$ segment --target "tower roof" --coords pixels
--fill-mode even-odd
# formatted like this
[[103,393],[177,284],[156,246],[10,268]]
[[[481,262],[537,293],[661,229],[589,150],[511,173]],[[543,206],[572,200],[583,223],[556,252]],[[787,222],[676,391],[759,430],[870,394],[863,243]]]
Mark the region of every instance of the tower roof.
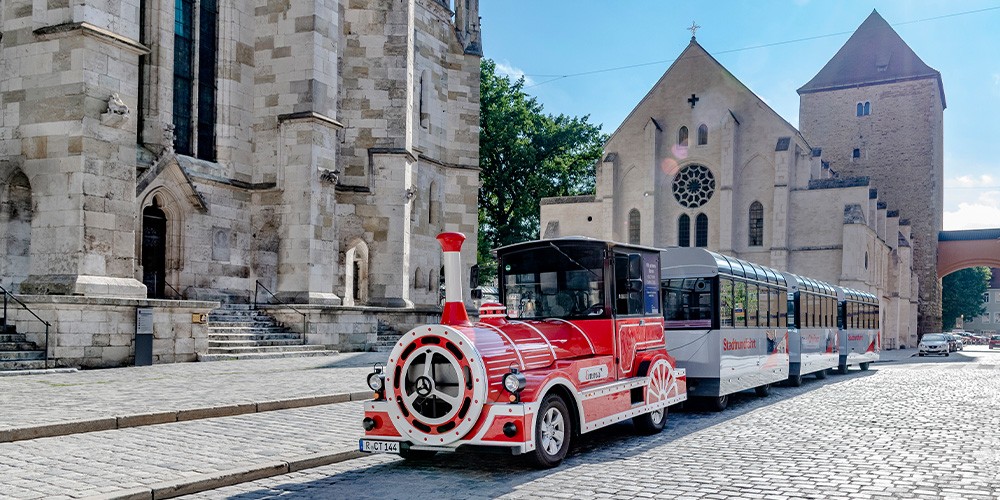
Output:
[[923,62],[882,17],[874,10],[858,28],[830,61],[807,83],[797,90],[799,94],[926,78],[936,78],[941,89],[942,108],[945,103],[940,73]]

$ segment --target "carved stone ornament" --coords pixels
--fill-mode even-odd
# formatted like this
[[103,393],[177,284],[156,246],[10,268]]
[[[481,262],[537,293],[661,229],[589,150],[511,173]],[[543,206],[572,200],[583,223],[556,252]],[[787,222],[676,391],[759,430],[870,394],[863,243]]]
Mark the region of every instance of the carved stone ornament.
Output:
[[108,106],[106,112],[101,115],[102,124],[109,126],[120,128],[124,126],[128,121],[130,116],[130,109],[120,97],[118,93],[112,93],[108,100]]
[[339,170],[320,169],[320,180],[327,182],[331,184],[337,184],[339,177]]
[[406,200],[411,201],[416,197],[417,191],[415,188],[411,187],[405,190],[405,196]]

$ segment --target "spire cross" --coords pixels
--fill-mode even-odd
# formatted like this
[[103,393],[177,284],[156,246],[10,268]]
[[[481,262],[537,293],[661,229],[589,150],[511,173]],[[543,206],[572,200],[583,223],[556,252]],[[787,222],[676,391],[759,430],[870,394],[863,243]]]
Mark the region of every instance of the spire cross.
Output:
[[697,28],[698,29],[702,27],[698,25],[693,21],[692,20],[692,24],[689,28],[685,28],[688,30],[692,32],[692,40],[696,39],[695,38]]

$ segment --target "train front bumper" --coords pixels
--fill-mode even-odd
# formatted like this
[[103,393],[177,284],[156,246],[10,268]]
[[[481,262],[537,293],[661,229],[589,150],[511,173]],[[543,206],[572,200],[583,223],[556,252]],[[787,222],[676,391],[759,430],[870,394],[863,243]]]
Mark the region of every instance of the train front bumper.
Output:
[[382,400],[365,401],[365,416],[362,423],[365,428],[364,437],[359,440],[359,450],[368,453],[399,453],[407,449],[435,451],[454,451],[463,447],[487,447],[508,449],[515,455],[534,450],[534,443],[532,439],[534,420],[529,403],[511,403],[485,404],[477,422],[467,434],[445,444],[431,444],[424,439],[412,436],[405,423],[398,426],[391,419],[389,409],[394,402]]

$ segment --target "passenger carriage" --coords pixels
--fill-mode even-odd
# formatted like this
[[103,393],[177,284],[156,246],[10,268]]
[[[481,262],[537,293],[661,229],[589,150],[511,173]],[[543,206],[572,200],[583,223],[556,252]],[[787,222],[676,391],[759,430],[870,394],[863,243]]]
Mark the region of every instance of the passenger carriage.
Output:
[[446,300],[440,324],[422,325],[404,334],[391,351],[384,369],[379,366],[368,378],[376,399],[365,403],[364,437],[359,444],[361,451],[398,453],[405,458],[419,458],[464,447],[506,448],[516,455],[525,454],[539,466],[552,467],[564,458],[573,437],[630,418],[641,432],[653,433],[663,429],[668,407],[687,399],[685,375],[665,349],[660,294],[660,255],[659,250],[583,238],[567,238],[523,243],[497,249],[500,304],[482,304],[479,322],[469,321],[462,299],[459,252],[464,235],[446,232],[438,237],[444,250]]
[[788,319],[790,365],[789,370],[789,383],[794,386],[801,385],[803,375],[813,374],[821,379],[826,377],[829,369],[839,366],[838,321],[838,301],[837,288],[827,283],[787,272],[783,274],[788,284],[789,310]]
[[878,360],[881,348],[879,300],[872,294],[838,286],[837,293],[839,304],[839,334],[840,338],[839,347],[840,351],[838,369],[839,373],[847,373],[849,366],[856,365],[862,370],[868,370],[871,363]]
[[771,384],[786,380],[789,375],[789,361],[787,319],[787,285],[784,276],[775,270],[699,248],[671,248],[661,251],[661,281],[663,300],[665,335],[668,351],[677,359],[677,366],[686,370],[689,396],[703,398],[718,411],[728,406],[729,395],[752,388],[761,396],[768,395]]

